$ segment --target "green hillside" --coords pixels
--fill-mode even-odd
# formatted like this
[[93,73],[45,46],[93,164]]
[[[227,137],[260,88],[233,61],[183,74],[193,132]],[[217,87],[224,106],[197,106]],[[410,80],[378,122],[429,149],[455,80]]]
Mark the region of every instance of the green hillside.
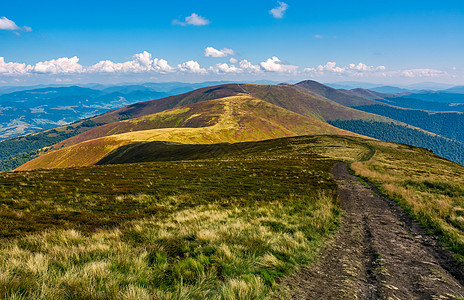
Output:
[[392,123],[358,120],[353,120],[345,121],[337,120],[335,121],[329,121],[329,123],[337,127],[366,136],[381,140],[412,145],[428,149],[440,156],[464,165],[464,143],[459,141],[432,134],[411,128]]
[[[240,146],[240,153],[232,153],[223,159],[217,158],[182,161],[0,173],[0,233],[3,240],[0,246],[0,298],[20,296],[28,298],[141,298],[152,294],[161,299],[185,298],[190,299],[205,299],[228,298],[261,299],[275,289],[278,279],[290,273],[299,266],[313,261],[320,245],[337,227],[339,210],[336,195],[336,184],[328,173],[334,160],[323,156],[319,153],[325,139],[320,137],[284,140],[272,140]],[[361,156],[366,147],[341,139],[329,140],[331,153],[338,157]],[[42,195],[40,201],[36,201],[38,191]]]
[[[387,118],[364,112],[340,105],[320,95],[314,95],[299,91],[294,85],[264,85],[242,84],[226,84],[217,86],[204,88],[178,95],[165,98],[137,103],[117,110],[111,111],[96,117],[32,135],[28,137],[22,137],[6,141],[0,142],[0,170],[11,170],[32,159],[45,153],[42,148],[48,151],[60,148],[62,144],[54,145],[74,136],[78,135],[95,127],[103,125],[150,115],[171,109],[208,100],[212,100],[230,96],[247,95],[281,107],[305,116],[318,119],[322,121],[339,119],[343,120],[358,119],[364,119],[382,121],[392,121]],[[93,138],[99,137],[96,130],[91,134],[84,134],[80,137],[69,141],[72,145],[76,140],[81,141],[87,140],[86,136]],[[156,129],[157,123],[149,128],[145,127],[143,129]],[[168,124],[161,124],[162,128]]]
[[136,142],[151,141],[167,141],[194,144],[203,144],[223,142],[236,142],[262,140],[290,136],[313,134],[330,134],[355,135],[350,132],[339,129],[317,119],[303,116],[269,103],[246,95],[244,95],[201,102],[151,115],[141,117],[97,127],[65,141],[58,146],[59,149],[38,157],[17,168],[17,170],[28,170],[40,168],[49,168],[83,166],[88,166],[96,163],[112,151],[122,146]]
[[[440,158],[425,149],[353,137],[331,136],[302,136],[238,144],[188,145],[169,143],[140,143],[119,151],[108,157],[110,165],[75,168],[0,173],[0,256],[0,298],[142,298],[154,295],[159,299],[183,298],[188,299],[263,299],[277,290],[281,278],[314,261],[323,243],[338,226],[340,210],[337,197],[337,185],[328,172],[336,161],[354,162],[352,169],[377,183],[383,192],[391,196],[459,256],[464,254],[463,192],[464,167]],[[129,158],[125,163],[143,157],[144,163],[113,164],[123,157]]]

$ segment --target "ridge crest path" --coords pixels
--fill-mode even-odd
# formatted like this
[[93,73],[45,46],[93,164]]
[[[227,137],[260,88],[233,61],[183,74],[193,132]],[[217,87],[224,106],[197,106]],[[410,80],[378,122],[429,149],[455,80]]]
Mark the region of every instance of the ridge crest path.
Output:
[[464,299],[464,271],[462,267],[457,266],[449,252],[441,248],[434,238],[425,234],[425,230],[409,218],[396,203],[377,194],[376,189],[348,172],[347,163],[336,163],[331,172],[338,185],[338,192],[344,214],[340,228],[328,245],[323,249],[317,262],[309,268],[303,268],[282,282],[288,296],[294,299],[452,299]]

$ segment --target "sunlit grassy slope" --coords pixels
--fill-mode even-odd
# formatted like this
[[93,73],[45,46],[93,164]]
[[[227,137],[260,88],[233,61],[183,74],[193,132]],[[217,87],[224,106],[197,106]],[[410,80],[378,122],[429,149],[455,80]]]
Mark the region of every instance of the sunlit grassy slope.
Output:
[[382,121],[389,120],[388,118],[364,112],[344,106],[328,99],[321,95],[307,93],[299,90],[298,87],[291,85],[267,85],[245,84],[227,84],[223,85],[203,88],[183,94],[155,100],[137,103],[93,118],[91,119],[98,123],[109,123],[125,119],[134,118],[155,113],[174,108],[208,100],[212,100],[227,97],[241,95],[247,95],[253,97],[306,116],[316,117],[322,120],[334,120],[365,119]]
[[[424,149],[348,136],[316,136],[293,137],[246,143],[210,145],[186,145],[170,143],[140,143],[127,149],[129,153],[136,148],[136,157],[143,156],[156,162],[117,164],[87,167],[0,173],[0,297],[8,299],[26,298],[41,299],[264,299],[275,288],[279,278],[312,261],[324,240],[337,226],[339,210],[335,183],[328,171],[336,161],[354,162],[352,169],[377,183],[385,193],[392,195],[409,213],[438,234],[455,251],[462,254],[464,167],[442,159]],[[122,156],[114,155],[108,163],[118,163]],[[142,145],[155,145],[145,149]]]
[[304,116],[246,95],[242,95],[201,102],[150,115],[97,127],[65,141],[60,144],[66,147],[41,156],[21,166],[16,170],[27,170],[41,168],[51,168],[93,165],[112,151],[120,147],[131,143],[145,141],[167,141],[183,143],[199,144],[225,142],[236,142],[262,140],[281,137],[311,134],[339,134],[355,136],[351,132],[339,129],[317,119]]
[[[376,183],[385,194],[394,199],[414,218],[440,237],[444,244],[455,252],[462,260],[464,256],[464,166],[442,158],[425,149],[401,144],[396,144],[350,137],[345,147],[345,155],[338,157],[341,152],[330,148],[330,138],[326,137],[320,148],[316,145],[312,145],[311,153],[315,153],[319,148],[318,154],[341,160],[359,160],[352,164],[352,168],[359,174]],[[226,153],[240,153],[241,148],[250,144],[222,145],[187,145],[180,148],[175,145],[171,145],[151,143],[140,143],[130,145],[113,152],[102,160],[99,164],[113,164],[134,162],[176,160],[180,158],[187,159],[197,159],[200,152],[203,157],[208,155],[215,156],[220,156]],[[359,156],[358,150],[354,151],[356,143],[370,150],[364,157]],[[372,157],[365,161],[369,153],[373,153]]]
[[[203,127],[207,125],[201,122],[195,117],[184,122],[170,122],[157,117],[157,122],[153,122],[148,118],[136,125],[130,122],[114,125],[120,121],[143,117],[201,102],[220,99],[227,97],[247,96],[261,100],[271,105],[275,105],[301,115],[322,121],[335,120],[373,120],[381,122],[391,122],[400,123],[390,119],[344,106],[338,103],[341,97],[329,99],[321,94],[301,90],[299,86],[287,84],[275,85],[227,84],[223,85],[203,88],[183,94],[165,98],[142,102],[127,106],[89,119],[24,137],[0,143],[0,170],[11,170],[36,157],[66,145],[70,145],[108,135],[109,131],[113,130],[111,134],[121,133],[130,131],[163,128],[192,126],[197,127]],[[332,93],[325,96],[333,97]],[[349,98],[354,96],[344,95]],[[214,118],[209,121],[214,123]],[[104,128],[95,129],[101,126]]]
[[211,155],[210,150],[198,150],[197,160],[184,161],[182,151],[177,157],[178,161],[0,173],[0,234],[3,239],[0,245],[0,298],[13,299],[20,297],[40,299],[263,299],[276,285],[276,279],[288,274],[298,266],[311,262],[322,242],[336,227],[339,213],[335,183],[328,172],[335,160],[329,156],[351,160],[359,159],[369,150],[363,145],[343,137],[309,136],[218,146],[224,148],[219,155]]

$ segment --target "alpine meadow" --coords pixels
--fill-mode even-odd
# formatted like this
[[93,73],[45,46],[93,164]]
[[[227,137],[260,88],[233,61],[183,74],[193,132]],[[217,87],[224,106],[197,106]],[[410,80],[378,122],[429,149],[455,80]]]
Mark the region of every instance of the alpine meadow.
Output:
[[136,3],[83,0],[77,4],[29,1],[4,3],[0,17],[0,299],[215,299],[219,300],[290,299],[464,299],[464,38],[464,5],[458,1],[411,1],[369,2],[365,0],[321,2],[289,1],[237,1],[232,5],[210,1],[140,1]]

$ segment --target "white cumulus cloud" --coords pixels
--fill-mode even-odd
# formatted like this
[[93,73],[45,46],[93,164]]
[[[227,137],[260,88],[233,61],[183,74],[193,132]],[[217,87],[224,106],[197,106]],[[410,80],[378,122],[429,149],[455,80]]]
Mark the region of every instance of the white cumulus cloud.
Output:
[[256,73],[261,71],[261,67],[258,65],[254,65],[250,62],[246,60],[241,60],[239,64],[240,68],[245,71],[251,73]]
[[101,61],[89,67],[87,71],[91,72],[114,73],[116,72],[125,73],[137,73],[144,72],[153,71],[161,73],[165,73],[173,71],[173,69],[166,60],[162,59],[154,58],[153,60],[152,54],[144,50],[142,53],[135,54],[132,60],[120,63],[116,63],[109,60]]
[[9,19],[5,17],[1,17],[0,20],[0,29],[5,30],[20,30],[20,27],[16,25],[14,21],[10,20]]
[[358,64],[349,64],[349,70],[361,72],[370,72],[381,71],[385,71],[387,67],[383,66],[376,66],[378,67],[373,66],[369,66],[361,62]]
[[236,55],[236,52],[233,50],[228,48],[224,48],[220,50],[216,49],[213,47],[206,47],[204,51],[204,55],[207,57],[226,57],[229,55]]
[[207,19],[195,13],[192,13],[191,15],[185,18],[185,21],[175,20],[173,20],[172,24],[177,25],[185,26],[187,25],[200,26],[204,26],[210,24],[210,21]]
[[8,63],[5,62],[4,57],[0,57],[0,74],[5,75],[19,75],[28,73],[31,69],[32,67],[23,63],[8,62]]
[[84,71],[84,67],[78,63],[80,59],[76,56],[70,58],[64,57],[47,61],[39,62],[32,67],[32,72],[37,73],[49,73],[53,74],[64,73],[80,73]]
[[183,72],[196,73],[201,74],[205,74],[207,73],[206,69],[200,67],[199,63],[196,61],[191,60],[178,65],[178,70],[182,71]]
[[309,67],[304,69],[304,72],[312,73],[320,75],[329,74],[345,75],[354,76],[379,75],[377,74],[383,75],[386,68],[385,66],[370,66],[365,64],[361,62],[357,64],[350,64],[346,66],[337,66],[337,62],[328,62],[324,65],[320,65],[314,68]]
[[3,16],[3,17],[0,18],[0,30],[6,30],[19,31],[19,30],[28,32],[32,31],[31,27],[27,26],[20,27],[13,21]]
[[[330,61],[325,64],[307,67],[302,70],[297,66],[281,61],[278,57],[274,56],[256,64],[244,59],[240,61],[234,57],[230,57],[227,62],[201,67],[198,61],[192,60],[186,61],[171,67],[166,60],[159,58],[154,58],[151,53],[144,51],[132,56],[131,60],[120,62],[114,62],[110,60],[102,60],[91,66],[80,65],[78,56],[64,57],[38,62],[34,64],[28,64],[17,62],[6,62],[4,57],[0,57],[0,79],[10,77],[14,80],[25,75],[59,77],[54,75],[60,74],[80,76],[87,74],[109,73],[120,74],[144,73],[153,74],[170,74],[174,76],[184,73],[203,75],[222,75],[226,74],[233,75],[237,74],[237,78],[247,74],[266,76],[270,73],[279,74],[286,74],[294,76],[308,76],[312,77],[325,76],[343,76],[351,78],[369,77],[398,78],[398,80],[406,78],[420,78],[450,77],[454,76],[442,70],[427,68],[387,70],[384,65],[373,66],[361,62],[344,65],[338,65],[335,61]],[[225,57],[236,52],[227,48],[219,50],[212,47],[207,47],[204,55],[214,57]],[[67,80],[62,78],[58,80]]]
[[284,14],[288,8],[288,4],[284,2],[278,1],[279,6],[276,7],[270,10],[269,13],[275,18],[283,18]]
[[234,65],[229,65],[226,63],[219,63],[221,64],[217,64],[215,68],[211,67],[210,66],[210,70],[216,73],[242,73],[243,71],[242,69],[237,67]]
[[326,65],[319,65],[316,69],[321,72],[326,72],[324,71],[336,73],[341,73],[345,72],[346,69],[341,67],[337,67],[336,64],[336,62],[327,62]]
[[271,58],[269,58],[265,61],[260,63],[260,66],[266,71],[270,72],[291,73],[296,73],[298,66],[289,65],[283,64],[280,60],[280,59],[275,56]]

